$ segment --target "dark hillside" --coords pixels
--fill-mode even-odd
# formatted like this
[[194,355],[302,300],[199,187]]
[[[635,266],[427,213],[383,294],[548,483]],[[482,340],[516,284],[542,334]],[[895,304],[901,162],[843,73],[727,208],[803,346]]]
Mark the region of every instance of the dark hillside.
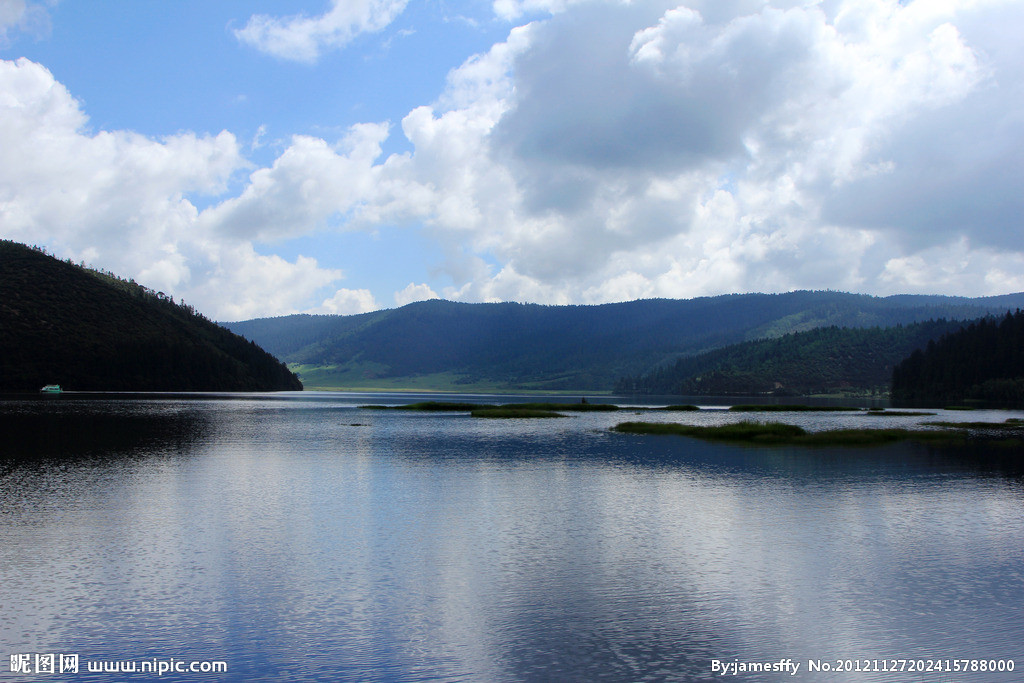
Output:
[[0,241],[0,391],[38,391],[43,384],[58,383],[68,390],[155,391],[256,391],[301,389],[301,383],[282,363],[252,343],[196,313],[192,308],[131,282],[55,259],[41,251],[10,241]]
[[1014,314],[1008,313],[1002,318],[989,317],[975,322],[963,329],[946,335],[916,351],[894,368],[892,396],[895,401],[919,402],[953,402],[975,400],[1012,405],[1024,405],[1024,312],[1018,309]]
[[962,327],[962,323],[941,320],[882,328],[838,328],[833,326],[785,335],[779,338],[740,343],[694,356],[681,358],[675,363],[641,376],[624,378],[617,383],[615,393],[669,395],[802,395],[851,393],[880,395],[888,393],[894,366],[916,349],[925,347],[931,340]]

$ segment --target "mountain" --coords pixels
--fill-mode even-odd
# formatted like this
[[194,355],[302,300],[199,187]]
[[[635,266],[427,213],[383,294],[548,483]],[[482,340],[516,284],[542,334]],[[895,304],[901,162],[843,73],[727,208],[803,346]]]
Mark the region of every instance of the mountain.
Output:
[[39,250],[3,239],[0,243],[0,391],[38,391],[44,384],[57,383],[70,390],[121,391],[241,391],[302,390],[300,381],[286,366],[261,348],[198,314],[194,309],[132,282],[53,258]]
[[979,320],[960,330],[947,334],[917,350],[897,366],[893,373],[892,396],[895,402],[938,402],[978,400],[1003,404],[1024,405],[1024,312],[1018,309],[1014,314],[1008,313],[1001,319],[991,317]]
[[869,394],[880,395],[888,393],[894,367],[913,352],[945,334],[961,329],[963,322],[936,320],[884,328],[841,328],[833,326],[785,335],[781,337],[737,344],[694,356],[684,357],[671,364],[641,376],[624,378],[615,384],[615,392],[623,394],[686,395],[761,395]]
[[350,316],[294,316],[225,323],[232,330],[254,340],[298,370],[306,386],[329,388],[404,388],[525,391],[548,390],[611,390],[619,378],[641,375],[683,357],[737,343],[825,327],[887,327],[938,318],[969,320],[1024,304],[1024,294],[974,299],[957,297],[905,296],[883,298],[846,293],[801,291],[782,294],[740,294],[682,300],[657,299],[590,306],[549,306],[511,303],[471,304],[436,300],[414,303],[400,308]]

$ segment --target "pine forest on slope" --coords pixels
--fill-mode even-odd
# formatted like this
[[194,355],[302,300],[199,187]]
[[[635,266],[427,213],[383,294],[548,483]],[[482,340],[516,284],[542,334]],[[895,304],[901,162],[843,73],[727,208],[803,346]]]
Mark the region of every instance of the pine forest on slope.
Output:
[[132,282],[56,259],[43,251],[4,239],[0,243],[0,391],[37,391],[45,384],[57,383],[69,390],[96,391],[245,391],[302,390],[301,382],[284,364],[257,346],[198,314],[193,308]]
[[992,318],[981,319],[960,330],[945,335],[921,347],[896,366],[893,375],[892,395],[894,400],[922,402],[957,402],[982,401],[1007,405],[1024,405],[1024,313],[1019,309],[1014,313],[1007,313],[1002,319]]
[[616,383],[615,392],[623,394],[748,396],[769,394],[778,396],[834,395],[848,393],[882,396],[888,393],[894,367],[915,350],[925,346],[931,340],[960,329],[963,323],[959,321],[935,320],[883,328],[840,328],[832,326],[790,334],[777,338],[740,343],[705,353],[681,358],[674,363],[641,376],[623,378]]

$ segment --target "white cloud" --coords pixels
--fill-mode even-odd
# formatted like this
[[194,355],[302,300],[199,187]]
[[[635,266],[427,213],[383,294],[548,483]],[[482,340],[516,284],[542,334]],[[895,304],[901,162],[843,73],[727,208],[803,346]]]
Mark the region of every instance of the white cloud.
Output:
[[1022,5],[999,0],[903,4],[894,0],[770,3],[735,1],[669,6],[651,2],[550,5],[557,15],[514,32],[508,42],[455,70],[438,105],[413,111],[402,124],[416,151],[381,172],[396,197],[417,196],[402,208],[429,222],[440,239],[492,264],[446,295],[479,300],[599,301],[638,296],[686,296],[731,291],[829,287],[888,293],[912,282],[895,276],[898,261],[967,235],[974,267],[944,280],[937,271],[927,280],[936,292],[989,294],[996,281],[1009,287],[1012,258],[1000,268],[980,251],[998,246],[1021,255],[1018,226],[1024,199],[1016,187],[1024,151],[1024,54],[1007,26],[1024,26]]
[[515,21],[529,14],[555,14],[564,12],[574,5],[593,0],[494,0],[492,4],[493,11],[497,17],[507,21]]
[[207,255],[212,268],[193,284],[178,288],[182,296],[194,304],[198,301],[206,302],[213,298],[215,315],[220,320],[239,320],[294,312],[298,303],[307,300],[324,287],[342,277],[341,271],[320,268],[314,258],[300,256],[293,263],[274,255],[259,255],[248,242],[242,242],[232,246],[219,244]]
[[387,137],[388,126],[384,124],[361,124],[353,127],[340,143],[334,147],[318,137],[294,136],[290,145],[275,161],[272,167],[258,169],[250,175],[249,183],[241,194],[204,211],[199,221],[202,228],[226,237],[271,241],[306,234],[324,226],[331,218],[352,210],[373,193],[377,171],[372,164],[381,152],[381,144]]
[[58,255],[87,262],[187,300],[212,318],[224,319],[292,312],[319,288],[340,277],[339,271],[320,269],[313,259],[299,257],[294,263],[255,252],[250,241],[237,239],[203,222],[188,194],[215,195],[224,192],[233,173],[249,167],[234,136],[226,132],[210,137],[184,133],[157,140],[124,131],[89,133],[88,119],[70,93],[42,66],[23,58],[16,62],[0,61],[0,219],[4,237],[32,244],[42,244]]
[[954,292],[968,287],[982,294],[997,294],[1024,290],[1024,254],[999,252],[986,248],[973,248],[968,239],[960,238],[950,243],[933,246],[908,256],[892,258],[885,263],[881,278],[899,291],[911,293],[929,293],[952,286]]
[[[86,118],[77,103],[46,69],[23,58],[15,62],[0,61],[0,143],[5,161],[0,167],[0,213],[7,236],[30,242],[44,237],[72,254],[82,254],[89,248],[113,268],[124,265],[129,255],[145,258],[168,277],[153,286],[170,287],[182,278],[181,261],[174,246],[175,236],[194,221],[196,210],[184,193],[214,194],[223,190],[231,174],[246,164],[231,133],[200,137],[188,132],[156,141],[128,132],[85,133]],[[167,267],[156,266],[166,260]]]
[[405,288],[399,291],[394,293],[394,300],[398,306],[403,306],[415,302],[441,298],[427,284],[416,284],[410,282]]
[[[384,157],[382,150],[392,128],[384,122],[354,125],[340,142],[297,135],[270,166],[252,169],[233,134],[181,134],[157,140],[121,131],[91,133],[80,105],[44,68],[27,60],[0,63],[0,217],[6,237],[47,245],[185,298],[212,316],[225,319],[308,310],[352,313],[380,307],[360,282],[338,290],[342,273],[302,256],[290,261],[267,254],[278,241],[336,230],[368,230],[411,222],[438,244],[444,260],[431,265],[454,284],[414,283],[393,295],[398,304],[438,294],[455,299],[593,303],[650,296],[683,297],[729,292],[826,287],[876,293],[908,291],[986,295],[1022,287],[1020,160],[1024,157],[1024,52],[1015,29],[1024,26],[1024,4],[1007,0],[954,0],[904,3],[888,0],[634,2],[509,3],[506,15],[546,8],[553,16],[511,30],[508,39],[454,69],[438,99],[409,111],[399,126],[413,151]],[[294,37],[292,54],[311,59],[343,35],[340,4],[318,19],[250,22]],[[242,172],[250,173],[240,192],[226,192]],[[189,197],[213,197],[201,213]]]
[[306,313],[340,315],[351,315],[374,311],[381,308],[370,291],[366,289],[338,289],[333,296],[325,300],[319,307],[306,311]]
[[[354,228],[401,221],[424,221],[449,256],[443,266],[457,284],[444,295],[471,300],[515,299],[553,303],[608,301],[639,296],[686,296],[733,291],[829,287],[885,292],[897,284],[885,264],[933,244],[936,238],[914,215],[935,218],[952,235],[973,229],[964,221],[950,222],[951,208],[982,217],[990,235],[1006,235],[1019,201],[1009,170],[1024,135],[1014,127],[1021,62],[1015,49],[984,25],[989,14],[1019,25],[1024,18],[1010,2],[900,3],[890,0],[775,4],[738,0],[667,6],[656,2],[551,4],[552,18],[512,30],[507,40],[453,70],[438,102],[413,109],[401,124],[415,151],[377,162],[385,130],[365,137],[367,153],[348,157],[320,141],[297,142],[269,169],[258,170],[243,195],[209,212],[212,224],[264,237],[307,232],[332,217]],[[935,283],[938,291],[985,291],[993,280],[977,272],[974,277]],[[940,172],[929,170],[915,157],[935,155],[935,138],[953,142]],[[993,190],[1000,200],[984,209],[967,186]],[[956,125],[1001,115],[1002,127]],[[921,189],[939,185],[941,201],[926,202]],[[298,201],[302,187],[318,187],[315,201]],[[902,212],[901,220],[883,224],[876,216]],[[857,200],[867,190],[877,202]],[[961,163],[980,156],[970,169]]]
[[314,17],[300,15],[278,18],[265,15],[253,15],[244,27],[234,32],[237,38],[261,51],[283,59],[311,63],[316,61],[324,51],[343,47],[360,34],[380,31],[388,25],[404,10],[407,0],[333,0],[329,11]]

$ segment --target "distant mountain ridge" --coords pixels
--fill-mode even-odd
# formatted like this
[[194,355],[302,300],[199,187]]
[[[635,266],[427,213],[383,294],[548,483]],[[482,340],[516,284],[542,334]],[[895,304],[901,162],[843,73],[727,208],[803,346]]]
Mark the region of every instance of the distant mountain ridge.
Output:
[[980,298],[905,295],[882,297],[826,291],[800,291],[782,294],[738,294],[682,300],[655,299],[590,306],[551,306],[511,303],[461,303],[439,300],[418,302],[403,307],[350,316],[299,315],[225,323],[228,328],[254,341],[297,368],[307,387],[342,388],[400,388],[534,390],[611,390],[620,378],[644,374],[681,358],[741,342],[826,327],[887,327],[932,319],[971,320],[1024,305],[1024,293]]
[[302,390],[300,380],[282,363],[257,346],[198,314],[194,309],[129,281],[59,260],[39,250],[12,241],[0,240],[0,391],[38,391],[44,384],[57,383],[70,390],[97,391],[245,391]]

